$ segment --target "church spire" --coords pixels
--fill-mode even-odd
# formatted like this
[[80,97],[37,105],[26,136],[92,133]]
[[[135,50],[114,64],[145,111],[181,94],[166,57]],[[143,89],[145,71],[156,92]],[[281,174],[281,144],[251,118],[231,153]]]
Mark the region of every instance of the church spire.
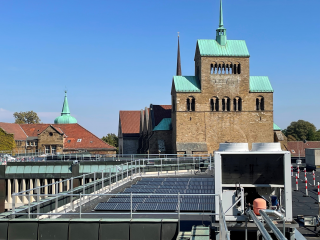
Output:
[[67,91],[65,91],[65,94],[63,106],[62,110],[61,115],[70,114],[70,112],[68,104],[67,95]]
[[77,123],[77,120],[73,117],[70,114],[70,112],[68,104],[67,95],[67,91],[65,91],[65,94],[64,101],[62,109],[61,116],[57,117],[54,121],[54,124],[73,124]]
[[221,45],[226,45],[227,41],[226,30],[224,27],[223,22],[223,15],[222,4],[222,0],[220,0],[220,10],[219,23],[219,27],[216,31],[216,41]]
[[178,46],[177,59],[177,63],[176,76],[181,76],[182,74],[181,69],[181,65],[180,52],[179,37],[179,31],[178,33]]
[[222,0],[220,0],[220,12],[219,23],[219,27],[223,27],[223,15],[222,4]]

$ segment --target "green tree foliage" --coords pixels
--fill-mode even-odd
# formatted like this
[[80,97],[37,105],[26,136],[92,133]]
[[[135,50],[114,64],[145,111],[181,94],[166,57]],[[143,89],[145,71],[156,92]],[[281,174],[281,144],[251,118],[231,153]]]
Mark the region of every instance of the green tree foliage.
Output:
[[104,141],[108,143],[108,144],[117,148],[117,153],[118,151],[118,138],[115,134],[111,133],[108,133],[107,136],[103,136],[102,139]]
[[4,130],[0,128],[0,151],[11,151],[16,147],[14,139],[14,135],[12,134],[7,134]]
[[316,129],[315,125],[307,121],[301,120],[296,121],[298,122],[291,122],[291,124],[283,132],[287,137],[289,142],[290,141],[301,141],[305,140],[310,141],[315,141],[320,140],[320,132],[317,132]]
[[33,124],[40,123],[41,121],[37,114],[33,111],[28,111],[26,112],[15,112],[13,115],[15,119],[15,123],[20,124]]

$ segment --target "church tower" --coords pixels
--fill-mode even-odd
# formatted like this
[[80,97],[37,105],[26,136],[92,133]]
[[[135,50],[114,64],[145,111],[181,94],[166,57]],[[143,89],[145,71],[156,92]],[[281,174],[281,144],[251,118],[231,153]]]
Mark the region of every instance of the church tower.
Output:
[[68,104],[67,95],[67,91],[65,91],[65,94],[64,101],[62,109],[61,116],[57,117],[54,121],[54,124],[73,124],[77,123],[77,120],[73,117],[70,114],[70,112]]
[[273,127],[273,89],[267,76],[250,76],[249,60],[250,56],[245,40],[227,40],[227,32],[223,22],[222,0],[220,0],[219,26],[216,30],[216,39],[201,39],[197,41],[195,55],[195,76],[174,76],[172,84],[172,134],[175,153],[211,153],[219,148],[219,143],[230,142],[248,142],[250,147],[253,142],[274,142]]

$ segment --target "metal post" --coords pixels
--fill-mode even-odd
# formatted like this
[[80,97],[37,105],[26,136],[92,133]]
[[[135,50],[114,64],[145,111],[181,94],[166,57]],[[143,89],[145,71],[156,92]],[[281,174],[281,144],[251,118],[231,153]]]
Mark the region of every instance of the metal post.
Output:
[[128,182],[129,174],[128,176],[129,166],[127,161],[127,174],[126,178],[127,176],[127,180]]
[[79,208],[80,208],[79,211],[79,217],[81,220],[82,207],[82,203],[81,199],[82,199],[81,193],[78,195],[80,195],[79,200],[80,205]]
[[180,233],[180,194],[178,191],[178,230]]
[[102,191],[104,188],[104,170],[102,170]]
[[162,158],[160,159],[161,161],[161,173],[162,175],[162,170],[163,172],[162,167]]
[[109,191],[111,191],[111,168],[109,168]]
[[118,187],[118,166],[115,166],[116,170],[116,184]]
[[70,201],[71,209],[74,210],[73,199],[73,195],[72,197],[73,191],[73,178],[71,178],[71,192]]
[[85,174],[83,174],[83,181],[82,179],[83,183],[83,194],[85,194]]
[[[36,189],[37,193],[37,218],[39,218],[40,214],[39,216],[40,210],[40,189],[42,189],[38,186]],[[40,179],[38,179],[37,183],[40,185]]]
[[94,172],[94,194],[96,191],[96,172]]
[[210,153],[209,164],[209,170],[211,170],[211,155]]
[[13,217],[11,218],[15,218],[15,195],[17,194],[13,193],[12,196],[12,209]]
[[123,164],[121,164],[121,180],[123,183]]
[[141,177],[141,162],[139,158],[139,174]]
[[28,201],[28,217],[30,220],[30,200],[31,200],[30,196],[30,192],[29,190]]
[[132,181],[133,169],[133,163],[132,160],[130,166],[131,164],[131,174],[130,178]]
[[179,158],[177,158],[178,171],[179,173]]
[[130,194],[130,216],[132,220],[132,191]]

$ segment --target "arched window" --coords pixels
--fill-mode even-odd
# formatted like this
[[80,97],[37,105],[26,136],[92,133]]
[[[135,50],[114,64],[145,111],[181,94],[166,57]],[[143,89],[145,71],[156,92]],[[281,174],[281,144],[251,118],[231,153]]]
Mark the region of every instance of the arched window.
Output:
[[233,63],[230,62],[226,63],[226,74],[232,74],[232,64]]
[[230,111],[230,98],[228,97],[224,97],[222,100],[222,111]]
[[195,111],[195,98],[191,96],[190,95],[187,99],[187,111]]
[[213,111],[219,111],[219,99],[216,97],[212,97],[214,98],[210,99],[210,110]]
[[241,74],[241,64],[237,62],[238,63],[234,63],[233,66],[232,73],[235,74]]
[[242,99],[239,97],[235,97],[233,101],[233,107],[234,111],[242,111]]
[[264,97],[262,96],[258,96],[256,99],[256,110],[259,111],[264,111]]

